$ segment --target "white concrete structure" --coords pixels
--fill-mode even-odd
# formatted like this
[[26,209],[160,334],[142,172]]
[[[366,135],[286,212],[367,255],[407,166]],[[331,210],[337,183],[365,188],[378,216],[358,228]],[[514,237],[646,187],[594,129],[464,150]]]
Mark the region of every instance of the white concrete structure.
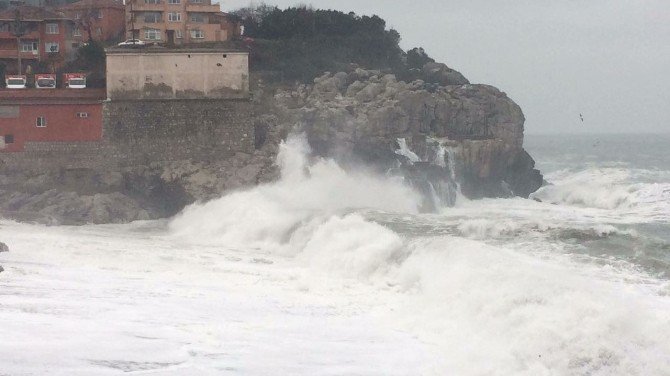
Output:
[[249,97],[249,75],[248,52],[230,51],[214,49],[173,49],[155,48],[136,49],[115,48],[106,50],[107,88],[107,97],[112,100],[145,99],[240,99]]

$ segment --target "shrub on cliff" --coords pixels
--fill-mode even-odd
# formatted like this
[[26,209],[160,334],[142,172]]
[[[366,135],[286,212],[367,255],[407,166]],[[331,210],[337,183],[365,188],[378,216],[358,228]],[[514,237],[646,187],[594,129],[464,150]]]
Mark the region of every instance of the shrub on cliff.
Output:
[[252,70],[277,71],[281,80],[296,80],[308,82],[324,71],[337,71],[347,67],[353,63],[367,68],[401,72],[407,70],[407,54],[399,47],[400,37],[399,33],[392,29],[386,29],[386,22],[378,16],[359,16],[354,13],[347,13],[331,10],[312,9],[307,7],[294,7],[283,9],[262,5],[255,8],[244,8],[235,13],[243,19],[244,36],[253,39],[251,46],[251,58]]

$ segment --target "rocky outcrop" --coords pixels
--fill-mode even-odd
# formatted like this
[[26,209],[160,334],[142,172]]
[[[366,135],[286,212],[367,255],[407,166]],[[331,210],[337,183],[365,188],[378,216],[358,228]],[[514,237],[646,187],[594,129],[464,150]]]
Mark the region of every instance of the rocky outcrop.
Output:
[[11,171],[0,176],[0,211],[3,217],[26,221],[56,225],[67,224],[84,224],[119,223],[168,217],[177,213],[185,206],[197,200],[203,201],[219,197],[223,192],[256,184],[272,164],[273,157],[262,151],[255,155],[240,153],[214,161],[196,161],[188,160],[168,162],[156,162],[117,170],[99,171],[91,169],[64,169],[52,172]]
[[[469,84],[465,78],[440,64],[428,63],[424,69],[428,76],[443,85],[428,84],[423,79],[408,83],[397,80],[393,75],[359,69],[349,73],[326,74],[316,79],[313,86],[302,86],[292,91],[279,92],[275,97],[277,112],[284,123],[295,124],[306,133],[311,146],[318,154],[337,158],[344,161],[357,159],[384,169],[392,168],[396,163],[413,166],[410,176],[426,174],[417,172],[417,165],[429,168],[440,167],[444,168],[442,180],[454,178],[461,183],[463,193],[470,198],[517,196],[526,197],[542,184],[542,176],[534,167],[534,161],[523,149],[524,116],[520,108],[506,94],[491,86]],[[398,151],[401,147],[400,139],[418,159],[413,161]],[[431,191],[439,181],[431,181]],[[437,176],[434,171],[425,176]],[[450,162],[454,171],[448,171]]]
[[9,251],[9,247],[3,242],[0,242],[0,253],[3,252],[7,252]]
[[[506,94],[491,86],[470,84],[462,75],[443,64],[427,63],[419,73],[422,79],[411,82],[399,81],[394,75],[359,68],[348,72],[329,73],[315,79],[313,85],[301,85],[288,90],[279,90],[246,106],[239,131],[249,142],[249,147],[224,153],[204,153],[199,157],[181,157],[172,159],[144,158],[128,163],[112,163],[110,167],[59,167],[35,170],[8,166],[0,167],[0,213],[3,217],[52,224],[115,223],[169,217],[194,201],[213,199],[228,191],[276,179],[279,175],[274,162],[280,141],[291,132],[303,131],[316,155],[334,157],[344,166],[364,163],[386,173],[400,174],[426,197],[423,209],[432,211],[436,206],[453,204],[458,189],[469,198],[519,196],[526,197],[542,185],[542,176],[534,167],[534,161],[523,148],[524,117],[522,111]],[[118,139],[116,144],[144,145],[135,138],[160,136],[166,139],[161,150],[169,154],[171,147],[205,149],[231,141],[234,137],[206,120],[193,137],[179,125],[176,133],[165,136],[165,127],[155,126],[154,133]],[[119,146],[119,152],[102,154],[97,158],[117,158],[117,162],[125,162],[124,148]],[[257,91],[270,93],[272,88]],[[151,120],[162,116],[151,114]]]

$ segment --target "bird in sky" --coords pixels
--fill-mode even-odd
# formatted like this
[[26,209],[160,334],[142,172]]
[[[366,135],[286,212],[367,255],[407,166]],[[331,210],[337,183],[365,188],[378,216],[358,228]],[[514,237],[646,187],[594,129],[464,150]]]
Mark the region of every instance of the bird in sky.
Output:
[[580,112],[579,116],[581,121],[583,122],[584,120],[583,116]]

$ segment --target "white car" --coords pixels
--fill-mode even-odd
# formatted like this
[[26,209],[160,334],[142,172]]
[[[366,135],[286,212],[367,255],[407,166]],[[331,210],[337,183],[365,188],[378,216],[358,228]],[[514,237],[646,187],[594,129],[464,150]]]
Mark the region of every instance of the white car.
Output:
[[117,46],[122,47],[143,47],[148,45],[147,43],[141,40],[137,39],[129,39],[125,41],[118,43]]
[[26,87],[26,77],[24,76],[7,76],[6,79],[6,88],[11,89],[25,89]]

